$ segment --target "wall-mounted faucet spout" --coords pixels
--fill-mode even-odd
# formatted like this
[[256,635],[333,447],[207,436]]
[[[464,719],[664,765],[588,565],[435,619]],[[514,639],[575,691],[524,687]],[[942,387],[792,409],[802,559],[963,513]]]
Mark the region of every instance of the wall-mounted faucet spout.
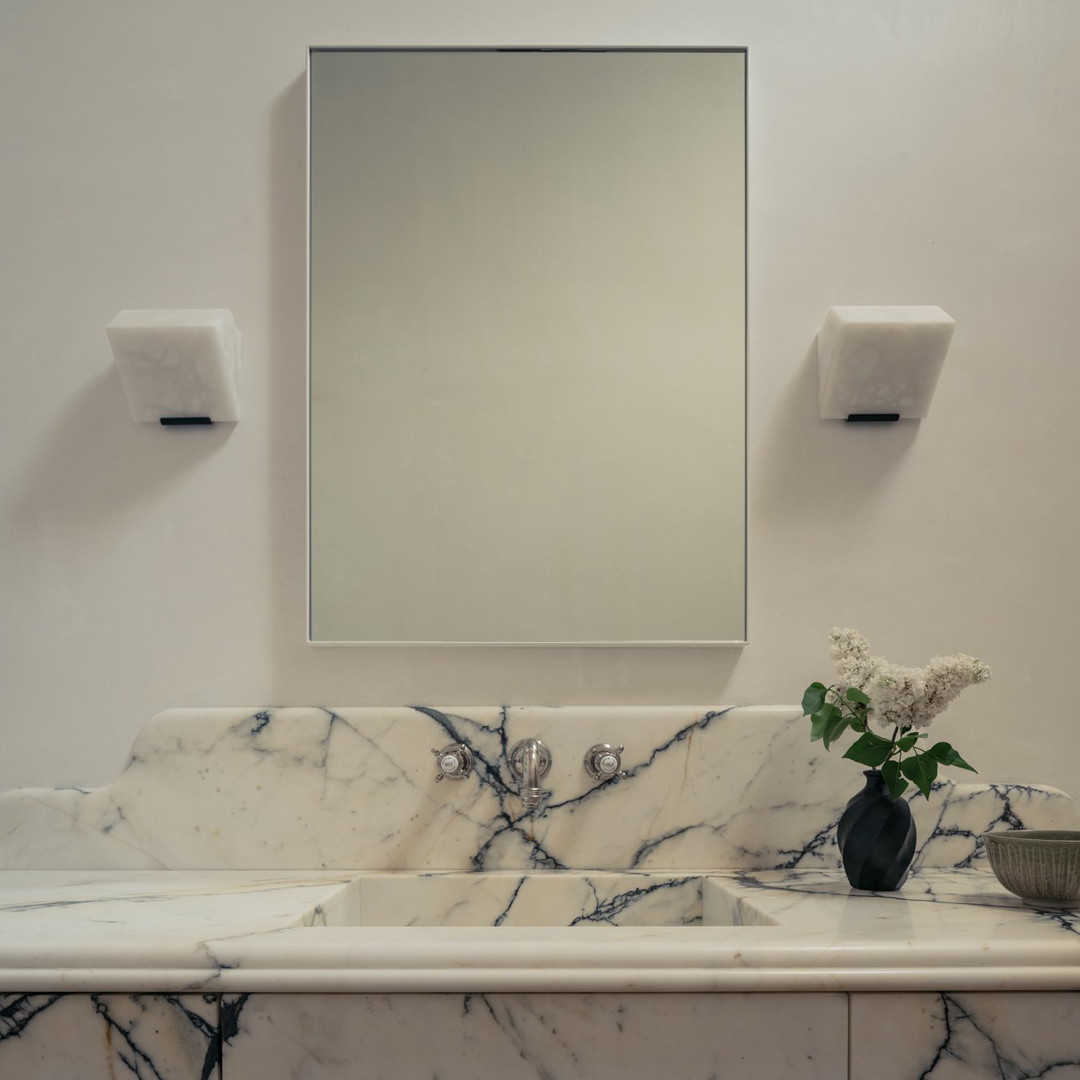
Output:
[[540,806],[547,793],[540,788],[540,781],[550,768],[551,756],[543,742],[535,738],[527,738],[516,743],[510,751],[509,760],[510,769],[521,785],[520,790],[522,805],[526,811],[532,811]]

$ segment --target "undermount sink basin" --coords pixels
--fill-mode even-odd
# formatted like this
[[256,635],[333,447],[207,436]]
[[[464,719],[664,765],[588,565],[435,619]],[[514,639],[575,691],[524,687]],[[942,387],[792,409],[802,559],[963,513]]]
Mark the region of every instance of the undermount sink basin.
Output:
[[657,927],[759,925],[767,919],[739,904],[721,882],[699,873],[540,871],[505,871],[469,873],[449,872],[393,872],[360,874],[336,904],[323,907],[326,925],[434,927],[438,926],[491,927],[653,926]]

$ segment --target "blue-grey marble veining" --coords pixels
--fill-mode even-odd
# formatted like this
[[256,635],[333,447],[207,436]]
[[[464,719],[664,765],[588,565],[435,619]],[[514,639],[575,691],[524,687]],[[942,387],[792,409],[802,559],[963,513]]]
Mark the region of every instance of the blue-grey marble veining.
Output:
[[462,1080],[496,1077],[502,1080],[704,1080],[723,1077],[733,1080],[834,1080],[846,1076],[847,1008],[843,994],[471,994],[386,995],[251,995],[243,1004],[236,1035],[224,1043],[224,1071],[229,1080],[356,1080],[397,1080],[416,1077]]
[[144,994],[5,994],[0,994],[0,1076],[14,1080],[111,1080],[219,1080],[221,1039],[218,1000],[214,995]]
[[119,963],[118,957],[140,952],[146,966],[205,966],[208,962],[201,943],[216,937],[267,932],[293,926],[314,926],[354,922],[358,908],[357,889],[349,875],[307,871],[73,871],[9,871],[0,873],[0,990],[5,971],[24,966],[36,967],[41,956],[66,951],[84,965],[108,968]]
[[1080,1077],[1080,1034],[1076,1022],[1080,993],[925,993],[921,994],[854,994],[851,1001],[852,1059],[851,1080],[1074,1080]]
[[[809,743],[807,723],[793,707],[535,707],[448,709],[414,708],[175,709],[154,717],[138,736],[126,769],[112,784],[90,790],[25,789],[0,795],[0,867],[216,869],[585,869],[836,868],[835,823],[847,799],[862,785],[858,767]],[[1075,806],[1058,791],[1040,786],[941,783],[929,801],[912,800],[920,836],[918,865],[965,866],[979,858],[976,835],[994,826],[1056,827],[1075,824]],[[542,784],[549,794],[539,812],[525,813],[506,762],[509,745],[531,735],[547,743],[554,762]],[[624,743],[625,780],[596,786],[583,770],[583,753],[596,742]],[[461,741],[476,755],[475,773],[465,781],[436,783],[431,748]]]
[[[0,988],[47,994],[63,991],[282,992],[605,992],[888,989],[896,982],[910,989],[1080,989],[1080,914],[1038,911],[1009,895],[985,869],[918,869],[899,894],[854,894],[839,870],[734,870],[700,873],[617,871],[452,872],[82,871],[11,870],[0,873]],[[19,1028],[34,1010],[20,1005],[9,1013],[8,1027]]]
[[358,877],[358,926],[688,926],[702,923],[702,876],[685,874],[543,871],[524,874],[516,872],[469,873],[435,872],[416,874],[365,874]]

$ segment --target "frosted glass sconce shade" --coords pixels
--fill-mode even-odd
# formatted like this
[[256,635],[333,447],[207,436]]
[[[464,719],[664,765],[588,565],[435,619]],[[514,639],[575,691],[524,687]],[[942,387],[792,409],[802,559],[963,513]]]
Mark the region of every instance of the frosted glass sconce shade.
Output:
[[818,335],[819,395],[820,414],[822,419],[883,420],[912,419],[926,417],[955,327],[955,321],[938,306],[830,306]]
[[230,311],[225,309],[192,309],[184,310],[125,310],[118,313],[105,327],[134,420],[167,423],[204,423],[240,420],[237,384],[240,361],[240,336]]

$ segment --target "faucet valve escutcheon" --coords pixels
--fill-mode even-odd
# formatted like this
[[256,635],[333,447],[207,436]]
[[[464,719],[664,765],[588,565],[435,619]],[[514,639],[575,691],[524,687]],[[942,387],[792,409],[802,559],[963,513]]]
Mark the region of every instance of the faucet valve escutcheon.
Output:
[[585,768],[591,778],[598,783],[625,778],[627,774],[621,767],[621,756],[624,750],[624,745],[613,746],[606,743],[593,745],[586,753],[584,763]]
[[432,748],[431,752],[435,755],[437,762],[436,783],[446,778],[457,781],[466,780],[471,773],[475,761],[472,752],[465,744],[455,743],[446,746],[441,749]]

